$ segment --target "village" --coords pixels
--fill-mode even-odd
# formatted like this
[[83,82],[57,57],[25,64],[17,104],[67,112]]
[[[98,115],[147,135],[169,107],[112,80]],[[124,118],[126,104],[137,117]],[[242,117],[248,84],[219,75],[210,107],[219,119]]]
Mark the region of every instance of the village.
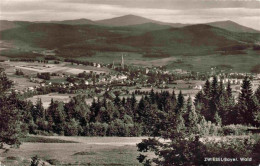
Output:
[[127,64],[122,54],[119,61],[117,58],[112,64],[104,64],[95,62],[81,61],[71,59],[59,60],[33,60],[28,59],[12,60],[8,60],[0,62],[1,66],[5,69],[7,76],[14,82],[13,91],[25,99],[35,102],[40,98],[43,102],[43,106],[46,108],[50,105],[51,99],[66,102],[72,97],[79,94],[83,94],[88,97],[87,104],[91,104],[93,98],[95,99],[105,97],[114,100],[117,94],[120,98],[132,96],[130,95],[134,92],[138,100],[152,89],[157,92],[166,91],[172,92],[174,89],[178,94],[181,90],[185,98],[191,97],[193,99],[198,92],[201,91],[206,80],[212,81],[214,75],[216,75],[218,82],[223,84],[225,88],[229,82],[233,90],[233,94],[237,97],[239,93],[243,78],[247,76],[251,77],[253,90],[255,90],[259,85],[260,75],[248,73],[238,73],[219,71],[213,67],[207,73],[203,73],[190,71],[185,71],[181,69],[177,69],[167,70],[165,66],[158,66],[148,67],[144,66]]

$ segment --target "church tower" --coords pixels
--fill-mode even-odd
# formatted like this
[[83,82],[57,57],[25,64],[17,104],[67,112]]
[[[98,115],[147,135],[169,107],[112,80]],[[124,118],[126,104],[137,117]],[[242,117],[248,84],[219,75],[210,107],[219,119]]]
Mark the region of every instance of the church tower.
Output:
[[113,62],[112,69],[115,69],[114,60]]
[[122,54],[121,64],[121,68],[124,69],[124,59]]

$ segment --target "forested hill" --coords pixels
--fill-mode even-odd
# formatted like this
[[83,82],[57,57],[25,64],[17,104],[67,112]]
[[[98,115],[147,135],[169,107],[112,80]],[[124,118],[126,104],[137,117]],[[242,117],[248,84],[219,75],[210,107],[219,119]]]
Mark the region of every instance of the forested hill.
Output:
[[145,25],[116,27],[111,27],[96,25],[72,25],[52,23],[35,23],[6,30],[0,32],[1,40],[12,41],[21,45],[26,44],[33,48],[55,49],[62,53],[65,50],[75,50],[83,52],[87,50],[96,51],[123,51],[140,52],[151,51],[155,52],[162,51],[169,54],[192,53],[192,54],[222,50],[227,47],[231,47],[240,49],[244,49],[250,47],[260,41],[260,33],[244,33],[233,32],[207,25],[201,24],[188,26],[180,28],[163,27],[162,25],[154,26]]

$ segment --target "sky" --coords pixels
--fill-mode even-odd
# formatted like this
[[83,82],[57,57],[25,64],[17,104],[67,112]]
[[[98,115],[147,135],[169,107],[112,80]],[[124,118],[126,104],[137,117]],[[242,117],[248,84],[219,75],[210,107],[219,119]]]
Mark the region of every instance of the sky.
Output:
[[98,20],[116,17],[131,14],[140,16],[159,21],[177,23],[202,23],[226,20],[231,20],[245,26],[260,30],[260,0],[0,0],[0,20],[12,20],[35,21],[66,20],[84,18],[94,20]]

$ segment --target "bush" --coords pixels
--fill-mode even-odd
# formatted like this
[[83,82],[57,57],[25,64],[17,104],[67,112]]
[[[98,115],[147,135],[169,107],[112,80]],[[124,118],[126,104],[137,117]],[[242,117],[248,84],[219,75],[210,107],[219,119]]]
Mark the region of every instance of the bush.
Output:
[[32,160],[30,165],[33,166],[39,166],[40,162],[40,160],[37,155],[31,158]]
[[141,136],[142,130],[142,129],[139,125],[129,124],[126,126],[128,127],[129,135],[127,135],[131,137],[134,136]]
[[77,136],[79,133],[81,129],[80,124],[79,126],[79,122],[74,119],[73,118],[70,122],[66,123],[65,124],[64,135],[67,136]]
[[248,128],[247,126],[239,125],[229,125],[222,127],[223,134],[226,135],[242,135],[247,133],[247,128]]
[[89,130],[89,135],[92,136],[106,136],[107,131],[108,127],[108,124],[104,123],[97,122],[95,123],[90,123]]
[[[193,137],[186,136],[184,137],[179,137],[175,133],[175,136],[168,142],[162,142],[155,138],[144,139],[141,143],[137,144],[138,151],[144,152],[137,157],[140,163],[149,163],[146,165],[152,165],[152,162],[159,165],[232,165],[236,166],[241,165],[258,165],[260,161],[259,157],[260,153],[260,139],[259,135],[254,135],[242,137],[223,137],[224,139],[216,141],[216,140],[199,141],[199,136]],[[144,154],[149,151],[154,152],[157,157],[150,159]],[[229,162],[221,161],[226,159],[234,159],[238,161]],[[220,161],[205,161],[206,158],[220,160]],[[240,158],[246,158],[250,161],[241,161]]]
[[[210,157],[227,158],[237,158],[238,160],[231,163],[231,165],[258,165],[260,160],[259,159],[260,152],[259,149],[259,135],[252,135],[254,136],[246,137],[235,137],[237,138],[231,137],[227,138],[217,142],[212,141],[208,141],[205,143],[206,151],[205,156]],[[245,161],[247,162],[240,161],[240,157],[247,158],[252,158],[252,161]],[[230,165],[230,163],[228,162],[221,162],[221,165]],[[212,164],[216,164],[216,162],[208,162],[207,164],[211,165]]]
[[117,119],[115,120],[114,120],[108,128],[108,130],[107,135],[110,136],[129,136],[129,130],[126,124],[125,123],[124,124],[122,120],[118,119]]
[[37,77],[41,79],[48,80],[50,80],[50,73],[46,72],[48,73],[37,73]]
[[219,126],[218,126],[213,123],[210,122],[212,121],[207,121],[203,118],[199,124],[198,123],[197,127],[198,134],[205,136],[213,135],[216,136],[218,135],[222,135],[222,128]]

